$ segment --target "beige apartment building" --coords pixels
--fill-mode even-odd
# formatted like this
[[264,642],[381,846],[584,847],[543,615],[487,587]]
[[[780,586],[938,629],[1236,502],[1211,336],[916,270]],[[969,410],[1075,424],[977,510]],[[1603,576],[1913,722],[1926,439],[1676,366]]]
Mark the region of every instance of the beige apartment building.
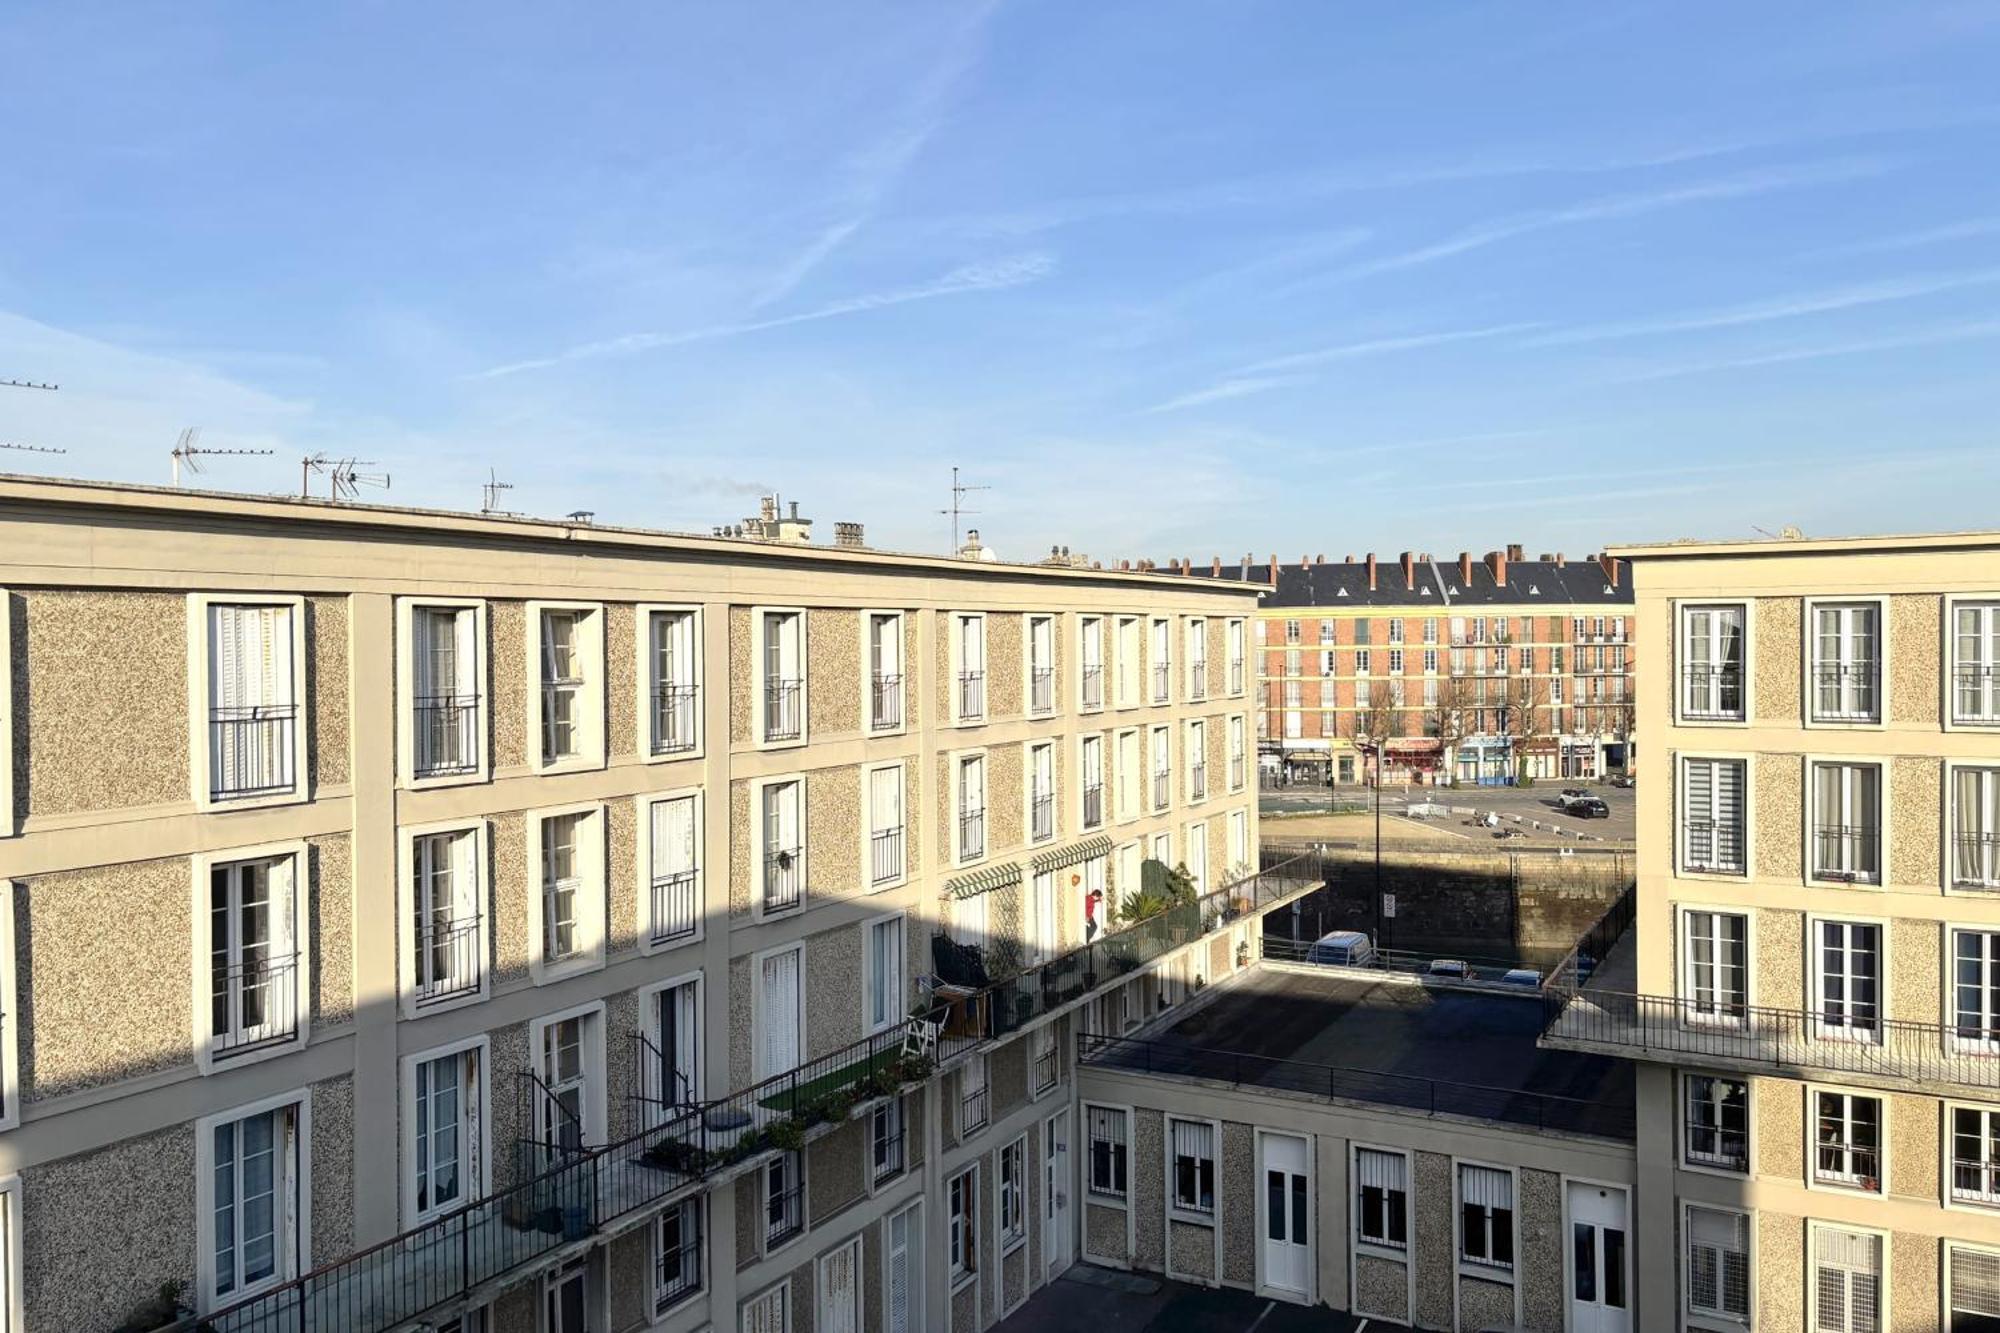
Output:
[[[1244,642],[1255,594],[1239,584],[540,521],[17,478],[0,480],[0,741],[0,932],[0,1331],[111,1328],[169,1283],[206,1329],[616,1333],[631,1329],[979,1331],[1005,1315],[1083,1252],[1075,1039],[1091,1011],[1138,1023],[1252,963],[1262,911],[1295,901],[1312,883],[1259,865]],[[1113,909],[1160,875],[1184,864],[1196,896],[1140,925]]]
[[1582,986],[1560,995],[1545,1045],[1626,1056],[1639,1063],[1637,1293],[1651,1328],[1832,1332],[2000,1329],[2000,533],[1647,546],[1615,551],[1634,563],[1637,632],[1654,645],[1638,675],[1639,718],[1655,758],[1640,789],[1635,928]]

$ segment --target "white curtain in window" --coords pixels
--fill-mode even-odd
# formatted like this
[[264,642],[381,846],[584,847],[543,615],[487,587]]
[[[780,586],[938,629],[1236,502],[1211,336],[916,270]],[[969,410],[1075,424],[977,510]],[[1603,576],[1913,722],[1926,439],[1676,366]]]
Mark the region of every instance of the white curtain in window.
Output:
[[762,1058],[760,1076],[765,1077],[784,1072],[799,1064],[800,956],[797,950],[787,950],[763,958],[761,979],[762,1005],[758,1020],[760,1029],[758,1049]]
[[1509,1173],[1489,1168],[1469,1165],[1462,1168],[1461,1187],[1465,1204],[1491,1209],[1511,1209],[1513,1181]]
[[1400,1191],[1404,1189],[1406,1161],[1401,1155],[1362,1148],[1357,1153],[1356,1169],[1359,1185],[1363,1188],[1377,1188],[1386,1191]]

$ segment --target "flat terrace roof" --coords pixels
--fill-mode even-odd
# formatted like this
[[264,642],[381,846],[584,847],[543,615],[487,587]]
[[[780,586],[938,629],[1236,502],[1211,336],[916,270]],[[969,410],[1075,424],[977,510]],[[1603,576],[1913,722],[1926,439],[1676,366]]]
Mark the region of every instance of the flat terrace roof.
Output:
[[1546,1015],[1538,992],[1514,995],[1441,983],[1419,984],[1260,966],[1142,1040],[1098,1039],[1086,1043],[1087,1058],[1099,1065],[1140,1072],[1216,1079],[1239,1084],[1626,1140],[1633,1136],[1634,1084],[1631,1064],[1612,1057],[1542,1049],[1538,1043]]

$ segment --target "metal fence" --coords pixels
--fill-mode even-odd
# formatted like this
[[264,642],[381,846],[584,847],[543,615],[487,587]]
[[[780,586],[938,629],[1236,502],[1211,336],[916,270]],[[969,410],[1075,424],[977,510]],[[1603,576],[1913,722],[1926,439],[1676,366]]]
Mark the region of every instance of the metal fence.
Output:
[[294,760],[297,707],[289,703],[212,708],[209,721],[210,765],[210,794],[212,799],[241,799],[294,791],[296,780]]
[[418,778],[472,773],[478,766],[479,695],[474,694],[418,696],[413,703],[413,767]]

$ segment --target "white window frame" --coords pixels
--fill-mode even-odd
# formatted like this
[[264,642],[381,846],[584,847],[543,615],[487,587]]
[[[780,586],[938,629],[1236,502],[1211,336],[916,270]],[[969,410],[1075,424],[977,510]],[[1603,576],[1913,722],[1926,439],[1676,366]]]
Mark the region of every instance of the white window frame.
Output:
[[1945,838],[1941,859],[1941,887],[1945,893],[1973,897],[1989,897],[2000,892],[2000,822],[1984,832],[1996,840],[1992,854],[1996,874],[1989,884],[1962,883],[1956,876],[1957,842],[1961,834],[1960,808],[1957,800],[1958,776],[1965,771],[1989,774],[1989,783],[2000,789],[2000,757],[1991,760],[1949,759],[1945,761],[1943,781],[1944,828]]
[[[396,691],[398,706],[397,762],[400,785],[406,789],[417,790],[485,782],[491,775],[490,733],[493,714],[491,688],[488,605],[483,599],[432,597],[400,597],[396,599],[397,672]],[[472,611],[474,618],[474,660],[471,671],[476,696],[474,734],[475,760],[472,772],[419,776],[416,770],[415,723],[417,637],[416,614],[419,610]]]
[[[1742,753],[1704,752],[1698,754],[1684,753],[1676,757],[1673,818],[1676,875],[1683,878],[1741,882],[1751,875],[1754,864],[1756,823],[1755,788],[1752,757]],[[1743,775],[1743,806],[1742,869],[1733,870],[1698,867],[1690,861],[1687,816],[1687,770],[1690,763],[1739,764]]]
[[1252,667],[1242,618],[1229,618],[1225,623],[1225,670],[1231,674],[1225,682],[1227,697],[1243,697],[1247,694]]
[[[1678,1257],[1680,1297],[1684,1319],[1697,1320],[1702,1324],[1718,1323],[1747,1328],[1754,1317],[1756,1290],[1756,1239],[1755,1212],[1744,1209],[1684,1199],[1681,1203],[1681,1253]],[[1688,1261],[1692,1242],[1692,1215],[1697,1210],[1726,1214],[1743,1219],[1746,1304],[1749,1310],[1744,1317],[1695,1305],[1692,1284],[1693,1275]],[[1718,1269],[1718,1287],[1724,1276]]]
[[[1806,1145],[1805,1182],[1808,1190],[1886,1198],[1890,1177],[1893,1103],[1887,1093],[1873,1089],[1859,1089],[1830,1084],[1806,1082],[1805,1089],[1804,1136]],[[1817,1131],[1820,1115],[1819,1101],[1822,1094],[1844,1098],[1844,1123],[1853,1123],[1853,1100],[1859,1098],[1874,1101],[1877,1107],[1877,1161],[1874,1189],[1865,1187],[1858,1172],[1848,1176],[1821,1173],[1817,1157],[1819,1146]],[[1849,1153],[1861,1150],[1849,1147]]]
[[[1169,618],[1156,616],[1148,619],[1146,648],[1146,679],[1143,683],[1142,697],[1148,705],[1165,706],[1174,702],[1174,684],[1173,623]],[[1164,693],[1159,687],[1164,682]]]
[[[1843,1233],[1874,1238],[1877,1261],[1876,1288],[1876,1327],[1885,1329],[1891,1326],[1891,1250],[1889,1233],[1880,1229],[1808,1219],[1803,1263],[1807,1295],[1806,1328],[1816,1328],[1819,1322],[1818,1237],[1828,1233]],[[1941,1293],[1941,1298],[1949,1297],[1947,1291]]]
[[[1957,696],[1955,681],[1960,664],[1958,655],[1957,614],[1962,605],[1989,606],[1988,615],[2000,621],[2000,590],[1989,593],[1971,593],[1946,596],[1943,603],[1942,639],[1942,685],[1941,719],[1945,730],[1990,731],[2000,727],[2000,678],[1996,678],[1991,687],[1995,705],[1993,715],[1982,718],[1961,719],[1956,712]],[[2000,662],[1982,664],[2000,667]]]
[[[710,1236],[706,1193],[695,1193],[664,1209],[647,1226],[649,1241],[648,1267],[651,1284],[651,1312],[655,1319],[710,1290]],[[664,1240],[663,1229],[669,1216],[692,1213],[697,1234],[695,1266],[698,1277],[691,1283],[684,1281],[679,1289],[670,1291],[662,1287],[659,1279]]]
[[1231,871],[1247,870],[1251,867],[1248,813],[1244,808],[1230,812],[1227,830],[1228,846],[1228,866]]
[[[1805,1010],[1811,1017],[1811,1029],[1814,1039],[1869,1045],[1881,1045],[1887,1024],[1891,977],[1890,923],[1887,919],[1836,913],[1807,913],[1805,919],[1807,936],[1803,953],[1805,978]],[[1852,1022],[1834,1023],[1826,1017],[1823,978],[1825,955],[1822,925],[1871,928],[1877,933],[1875,993],[1873,1026],[1863,1027]],[[1845,1002],[1852,1008],[1851,998]]]
[[740,1324],[741,1333],[774,1333],[772,1329],[757,1312],[760,1307],[776,1306],[775,1333],[789,1333],[792,1326],[791,1313],[791,1278],[787,1276],[769,1287],[744,1300],[741,1307]]
[[[197,811],[252,809],[298,803],[311,799],[309,731],[312,701],[307,692],[307,605],[304,596],[245,593],[191,593],[187,596],[189,725],[192,800]],[[218,798],[214,795],[210,745],[210,714],[213,680],[210,634],[210,611],[221,606],[287,607],[291,613],[293,726],[291,751],[292,790],[256,796]],[[11,790],[6,824],[12,828]],[[5,713],[12,713],[11,693]]]
[[[1184,798],[1189,806],[1204,804],[1213,785],[1208,769],[1207,736],[1207,719],[1187,719],[1183,725],[1183,771],[1185,775]],[[1197,771],[1202,777],[1202,787],[1198,792],[1194,784]]]
[[[653,1043],[656,1050],[664,1051],[664,1036],[659,1008],[660,996],[691,985],[694,989],[696,1047],[689,1096],[697,1103],[705,1100],[708,1050],[706,1004],[708,999],[705,972],[695,970],[646,985],[636,992],[639,1008],[638,1031]],[[643,1122],[652,1117],[667,1118],[662,1106],[647,1104],[641,1106],[638,1115]],[[642,1093],[647,1091],[647,1075],[642,1071],[633,1078]],[[649,1093],[662,1101],[664,1089],[653,1087]],[[649,1053],[642,1057],[649,1060],[653,1057]]]
[[[1456,1274],[1493,1281],[1518,1279],[1521,1262],[1522,1229],[1518,1172],[1515,1167],[1487,1161],[1454,1157],[1452,1163],[1453,1265]],[[1467,1257],[1465,1250],[1464,1219],[1465,1172],[1468,1167],[1506,1175],[1509,1179],[1510,1248],[1512,1259],[1504,1263],[1489,1258],[1484,1260]],[[1486,1242],[1489,1256],[1493,1247],[1490,1233]]]
[[[530,771],[539,775],[603,769],[606,764],[605,690],[606,680],[605,623],[608,611],[603,603],[578,601],[530,600],[525,605],[527,628],[527,746]],[[577,645],[584,680],[577,693],[577,753],[551,762],[546,756],[544,744],[543,615],[547,612],[580,614]]]
[[[1351,1234],[1356,1253],[1387,1258],[1397,1262],[1409,1262],[1416,1212],[1411,1196],[1414,1179],[1413,1153],[1406,1149],[1355,1141],[1349,1147]],[[1398,1242],[1370,1237],[1364,1233],[1363,1183],[1360,1178],[1360,1158],[1363,1151],[1399,1159],[1402,1163],[1404,1210],[1403,1241]],[[1384,1200],[1384,1223],[1388,1221],[1388,1202]]]
[[1184,827],[1182,845],[1185,854],[1183,860],[1187,867],[1197,896],[1206,894],[1209,888],[1209,865],[1210,853],[1207,820],[1198,818],[1187,823]]
[[[1888,597],[1858,595],[1808,598],[1804,601],[1802,619],[1802,724],[1810,729],[1853,730],[1878,730],[1886,727],[1889,710],[1888,690],[1890,685],[1891,637]],[[1817,716],[1817,686],[1815,675],[1819,665],[1818,652],[1817,620],[1820,609],[1866,606],[1874,608],[1877,628],[1874,691],[1875,710],[1872,718],[1836,718],[1822,719]]]
[[828,1264],[844,1253],[850,1256],[851,1288],[851,1327],[858,1331],[862,1329],[865,1282],[861,1236],[856,1235],[821,1254],[815,1262],[814,1274],[817,1303],[815,1329],[833,1328],[835,1312],[830,1303],[831,1285],[827,1278]]
[[[763,993],[763,966],[766,959],[779,954],[794,953],[798,956],[795,1012],[789,1016],[794,1024],[794,1044],[800,1063],[804,1062],[808,1055],[806,1020],[808,997],[807,961],[804,940],[755,952],[751,955],[752,1033],[759,1033],[776,1017],[765,1012]],[[765,1067],[762,1042],[752,1040],[752,1081],[758,1081],[787,1072],[783,1069],[769,1069]]]
[[[1734,1072],[1720,1072],[1702,1069],[1683,1069],[1676,1071],[1677,1165],[1681,1169],[1740,1181],[1755,1173],[1757,1135],[1753,1088],[1748,1075]],[[1744,1141],[1745,1169],[1737,1170],[1715,1161],[1702,1160],[1695,1155],[1691,1142],[1692,1082],[1697,1079],[1707,1079],[1738,1084],[1744,1088]]]
[[[949,613],[947,646],[950,693],[948,718],[952,727],[959,728],[982,726],[991,720],[994,710],[988,687],[992,682],[986,612],[954,612]],[[977,669],[979,675],[980,711],[975,714],[967,714],[962,707],[963,675],[967,670],[963,637],[971,626],[975,626],[980,660]]]
[[[312,1089],[308,1086],[208,1115],[196,1121],[197,1298],[201,1312],[245,1300],[285,1284],[311,1269]],[[220,1126],[286,1108],[294,1109],[293,1154],[286,1183],[290,1192],[289,1216],[279,1222],[280,1232],[289,1232],[291,1240],[274,1275],[264,1282],[219,1296],[216,1291],[218,1257],[214,1247],[215,1181],[214,1134]]]
[[[491,995],[493,963],[493,903],[488,823],[483,817],[409,826],[398,829],[397,926],[400,1002],[405,1019],[484,1001]],[[477,986],[440,999],[421,1001],[418,992],[418,943],[415,921],[418,899],[416,844],[421,840],[440,835],[469,834],[472,838],[475,885],[479,922],[476,946],[480,974]]]
[[[705,788],[697,786],[641,794],[633,798],[636,824],[635,875],[638,897],[639,952],[649,955],[675,949],[701,941],[706,935],[707,899],[706,811]],[[661,925],[655,906],[653,888],[654,837],[653,806],[659,803],[691,799],[694,832],[694,924],[691,932],[659,939]]]
[[1116,690],[1111,706],[1116,712],[1141,707],[1148,695],[1143,672],[1143,657],[1145,641],[1141,627],[1141,616],[1123,615],[1113,619],[1113,648],[1112,659],[1116,672]]
[[[18,1066],[20,991],[15,940],[15,882],[0,878],[0,1133],[19,1126],[21,1093]],[[2,1238],[14,1246],[18,1260],[18,1194],[13,1201],[14,1211],[6,1215],[17,1224]],[[18,1298],[20,1289],[18,1272],[3,1290]],[[4,670],[0,670],[0,688],[4,688]],[[5,1261],[8,1255],[0,1250],[0,1261]],[[13,1328],[21,1328],[18,1318]],[[0,1182],[0,1191],[7,1186]]]
[[[1743,1027],[1748,1023],[1748,1010],[1754,1003],[1754,986],[1756,974],[1756,944],[1753,912],[1740,905],[1733,906],[1686,902],[1677,906],[1675,914],[1676,997],[1679,1022],[1696,1026]],[[1692,971],[1693,961],[1688,942],[1689,918],[1696,914],[1735,917],[1744,919],[1744,992],[1739,1003],[1745,1012],[1740,1016],[1722,1012],[1697,1012]]]
[[[1677,678],[1674,683],[1673,708],[1676,725],[1694,727],[1749,727],[1754,717],[1754,614],[1756,602],[1750,599],[1690,599],[1673,603]],[[1692,663],[1690,617],[1694,612],[1724,612],[1731,610],[1739,611],[1743,625],[1743,654],[1741,668],[1741,707],[1737,715],[1697,715],[1688,710],[1689,684],[1686,673]]]
[[[1813,753],[1804,756],[1803,793],[1803,881],[1810,885],[1880,891],[1887,884],[1890,861],[1891,761],[1886,757]],[[1823,768],[1837,769],[1848,768],[1875,768],[1877,789],[1876,848],[1876,868],[1872,878],[1831,876],[1818,873],[1816,835],[1820,781]]]
[[[553,1026],[571,1020],[582,1020],[579,1056],[581,1062],[585,1092],[584,1114],[579,1119],[585,1146],[602,1146],[608,1142],[608,1115],[609,1087],[606,1048],[607,1038],[607,1005],[600,999],[529,1020],[528,1068],[540,1077],[545,1033]],[[534,1137],[537,1103],[531,1105],[528,1123],[524,1128],[531,1141]],[[545,1095],[540,1087],[535,1087],[530,1102]]]
[[[1085,832],[1103,829],[1111,823],[1112,794],[1104,790],[1104,749],[1106,738],[1104,733],[1087,733],[1078,737],[1077,800],[1078,829]],[[1089,767],[1087,759],[1092,742],[1096,743],[1099,760],[1097,775],[1099,780],[1100,804],[1099,819],[1093,823],[1087,820],[1086,794],[1089,786]]]
[[[750,608],[752,635],[752,745],[759,750],[787,749],[804,746],[811,741],[808,609],[802,606],[757,605]],[[771,739],[768,734],[768,679],[765,665],[767,648],[768,616],[797,616],[797,642],[799,736],[794,739]],[[906,664],[905,681],[909,678]],[[905,701],[907,717],[907,692]]]
[[[529,969],[533,984],[542,985],[605,967],[606,955],[608,878],[607,871],[608,818],[606,806],[598,801],[542,808],[525,811],[527,866],[530,880],[528,933]],[[581,884],[578,896],[577,929],[583,940],[573,956],[552,963],[546,959],[546,897],[544,820],[582,815],[577,851]]]
[[[1105,620],[1102,615],[1080,614],[1077,620],[1076,708],[1079,713],[1089,714],[1104,711],[1109,704],[1113,685],[1106,669],[1108,643]],[[1097,643],[1096,664],[1099,690],[1097,704],[1089,703],[1085,694],[1087,671],[1091,665],[1084,647],[1090,642],[1093,632]]]
[[[1114,1206],[1130,1205],[1132,1189],[1133,1136],[1134,1110],[1129,1105],[1084,1101],[1081,1105],[1082,1138],[1087,1150],[1081,1166],[1084,1192],[1088,1199],[1113,1202]],[[1117,1117],[1122,1128],[1122,1136],[1115,1144],[1123,1150],[1122,1160],[1124,1183],[1123,1188],[1098,1188],[1095,1174],[1095,1138],[1090,1117],[1093,1111],[1102,1111]],[[1119,1157],[1114,1153],[1111,1159],[1114,1181],[1118,1173]]]
[[[1062,1083],[1057,1023],[1051,1020],[1029,1031],[1027,1042],[1027,1081],[1030,1101],[1038,1101],[1056,1090]],[[1043,1057],[1054,1053],[1055,1077],[1046,1085],[1038,1084],[1038,1068]]]
[[1226,762],[1228,766],[1227,789],[1234,794],[1247,789],[1249,771],[1251,766],[1247,718],[1242,714],[1231,714],[1227,720]]
[[[1061,708],[1056,686],[1056,651],[1058,630],[1056,617],[1049,613],[1029,613],[1023,616],[1022,659],[1023,693],[1021,703],[1022,715],[1029,718],[1044,718],[1054,716]],[[1035,656],[1036,627],[1039,623],[1046,625],[1049,650],[1047,668],[1050,673],[1049,707],[1037,710],[1034,700],[1034,675],[1038,668]]]
[[[1000,1255],[1003,1260],[1026,1243],[1028,1235],[1028,1161],[1027,1136],[1023,1134],[1000,1148],[995,1153],[997,1186],[995,1193],[995,1233],[1000,1243]],[[1013,1178],[1010,1183],[1007,1159],[1010,1153],[1015,1155]],[[1011,1201],[1015,1221],[1010,1227],[1007,1218]]]
[[[993,802],[989,778],[990,767],[984,748],[949,752],[950,793],[950,842],[953,867],[964,867],[984,862],[993,852],[994,832],[992,816]],[[971,812],[966,803],[967,773],[977,772],[979,802],[977,809],[980,819],[980,847],[969,850],[964,841],[963,817]]]
[[[1163,813],[1171,809],[1173,788],[1172,777],[1172,724],[1158,723],[1148,729],[1145,750],[1145,798],[1141,803],[1141,809],[1153,814]],[[1162,784],[1160,780],[1163,776],[1167,779],[1164,784],[1165,798],[1161,797]]]
[[[1025,748],[1024,761],[1023,824],[1027,845],[1035,846],[1054,842],[1061,834],[1060,803],[1057,788],[1056,742],[1052,740],[1031,741]],[[1050,827],[1047,836],[1037,836],[1034,823],[1034,807],[1036,796],[1036,755],[1046,753],[1048,757],[1050,812]]]
[[1954,1265],[1958,1253],[1964,1251],[2000,1260],[2000,1248],[1990,1245],[1959,1240],[1947,1237],[1943,1242],[1943,1277],[1940,1289],[1940,1310],[1938,1328],[1949,1329],[1952,1311],[1951,1298]]
[[1959,1112],[1968,1112],[2000,1121],[2000,1104],[1979,1102],[1963,1099],[1947,1099],[1943,1102],[1940,1152],[1943,1187],[1942,1200],[1944,1208],[1990,1215],[2000,1210],[2000,1143],[1994,1136],[1981,1136],[1994,1150],[1989,1160],[1978,1164],[1993,1188],[1981,1194],[1960,1194],[1956,1181],[1956,1119]]
[[[861,869],[863,895],[883,892],[907,883],[911,871],[912,849],[909,831],[910,785],[905,761],[900,759],[863,766],[860,792],[865,814],[861,822]],[[896,826],[902,838],[898,872],[894,876],[878,880],[874,878],[874,836],[891,830],[877,827],[874,794],[876,774],[893,771],[898,791],[899,822]],[[757,816],[761,824],[761,810]]]
[[[651,764],[703,758],[706,734],[704,714],[706,697],[704,661],[705,642],[703,606],[692,603],[639,603],[635,608],[636,627],[634,645],[637,669],[636,748],[641,760]],[[690,615],[691,621],[692,686],[695,690],[692,712],[694,742],[688,747],[665,751],[655,750],[653,731],[658,658],[653,650],[653,620],[656,615]]]
[[[908,956],[908,931],[906,914],[899,911],[869,918],[861,923],[863,966],[861,1006],[862,1031],[869,1036],[903,1025],[909,1007],[907,999],[909,967]],[[894,925],[896,934],[895,961],[897,968],[883,1018],[878,1022],[870,1016],[875,991],[882,981],[876,970],[873,937],[875,930],[884,925]]]
[[[1184,618],[1184,663],[1185,701],[1197,703],[1205,702],[1213,692],[1209,689],[1208,672],[1209,661],[1207,639],[1207,621],[1205,617],[1194,616]],[[1200,689],[1196,688],[1196,665],[1201,667]]]
[[[1220,1170],[1222,1131],[1220,1121],[1201,1117],[1169,1115],[1165,1119],[1163,1130],[1165,1167],[1164,1194],[1169,1218],[1213,1226],[1219,1220],[1225,1186]],[[1172,1130],[1176,1124],[1205,1127],[1209,1134],[1207,1158],[1190,1158],[1196,1163],[1197,1197],[1193,1203],[1183,1202],[1178,1187],[1178,1156]],[[1200,1206],[1198,1186],[1200,1178],[1199,1162],[1207,1161],[1210,1184],[1210,1203],[1205,1209]]]
[[[911,1168],[909,1153],[909,1119],[903,1095],[896,1093],[877,1100],[867,1116],[867,1172],[870,1197],[905,1176]],[[875,1160],[877,1124],[884,1121],[893,1135],[901,1140],[894,1169],[880,1169]]]
[[[485,1034],[407,1055],[400,1061],[399,1100],[401,1108],[401,1145],[400,1196],[404,1228],[412,1229],[488,1196],[492,1174],[492,1111],[490,1038]],[[465,1179],[458,1198],[449,1204],[420,1209],[417,1203],[416,1160],[417,1125],[416,1072],[419,1065],[470,1053],[476,1057],[477,1115],[468,1129],[462,1113],[459,1133],[469,1141],[460,1153]],[[472,1161],[465,1163],[466,1147],[471,1148]]]
[[1979,1014],[1992,1036],[1985,1038],[1967,1038],[1959,1034],[1959,1012],[1957,992],[1958,937],[1962,934],[1996,937],[1986,967],[2000,979],[2000,924],[1964,921],[1943,922],[1942,1009],[1948,1050],[1982,1054],[2000,1053],[2000,983],[1989,988],[1990,1011]]
[[[947,1218],[947,1271],[952,1295],[976,1282],[980,1272],[978,1253],[978,1208],[980,1164],[976,1161],[946,1178],[945,1199]],[[952,1199],[955,1192],[960,1196],[956,1202]]]
[[[752,858],[750,869],[752,919],[759,921],[795,915],[804,911],[810,894],[809,798],[806,773],[799,772],[756,779],[750,785],[750,807]],[[797,866],[800,882],[799,900],[796,904],[767,910],[764,888],[764,871],[769,850],[764,815],[766,789],[796,784],[798,845]]]
[[[878,607],[863,609],[860,613],[862,638],[861,671],[862,730],[867,736],[878,737],[902,735],[908,730],[911,712],[911,672],[908,657],[904,611]],[[892,726],[875,724],[874,689],[877,674],[896,677],[898,684],[898,722]],[[891,622],[895,653],[895,672],[878,672],[875,651],[874,624],[878,619]]]
[[[312,1014],[310,1006],[311,982],[315,963],[309,908],[312,869],[309,845],[301,839],[199,853],[190,858],[192,873],[192,943],[191,992],[192,996],[191,1035],[197,1068],[204,1075],[245,1066],[303,1049],[310,1039]],[[290,1000],[296,1019],[296,1032],[288,1039],[255,1045],[217,1060],[208,1021],[212,1012],[212,923],[210,913],[211,876],[214,869],[235,863],[284,859],[292,859],[292,897],[290,923],[296,959]]]
[[[1140,729],[1136,727],[1123,727],[1113,733],[1111,739],[1112,790],[1110,796],[1109,823],[1120,824],[1133,822],[1152,807],[1145,788],[1150,779],[1150,768]],[[1126,751],[1129,746],[1132,763],[1128,764]]]

